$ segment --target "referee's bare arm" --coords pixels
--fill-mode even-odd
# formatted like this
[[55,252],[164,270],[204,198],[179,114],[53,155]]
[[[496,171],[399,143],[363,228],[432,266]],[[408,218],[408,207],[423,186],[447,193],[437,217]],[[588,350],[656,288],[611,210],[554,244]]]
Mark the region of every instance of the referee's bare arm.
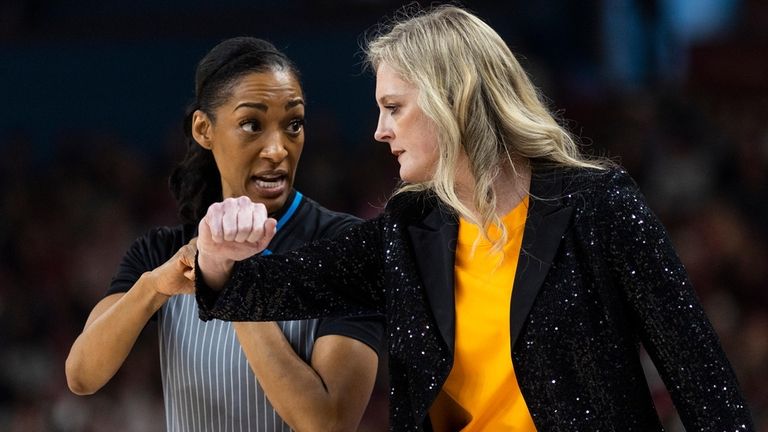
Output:
[[272,405],[281,417],[296,431],[356,431],[367,405],[375,383],[378,360],[376,352],[363,342],[345,336],[335,335],[326,335],[317,339],[314,345],[310,365],[303,361],[292,348],[275,322],[233,322],[234,328],[250,365]]
[[73,393],[80,395],[90,395],[102,388],[120,368],[133,347],[140,333],[154,314],[173,294],[194,293],[193,270],[196,247],[194,238],[190,243],[181,247],[177,253],[161,266],[149,272],[145,272],[127,292],[111,294],[99,301],[92,310],[81,333],[74,342],[65,363],[65,372],[68,386]]

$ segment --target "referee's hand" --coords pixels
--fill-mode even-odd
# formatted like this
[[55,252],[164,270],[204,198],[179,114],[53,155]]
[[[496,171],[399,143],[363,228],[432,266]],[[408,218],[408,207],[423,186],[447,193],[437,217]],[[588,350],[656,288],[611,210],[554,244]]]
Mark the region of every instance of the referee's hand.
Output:
[[198,253],[198,266],[206,284],[213,289],[220,289],[229,277],[234,262],[243,260],[260,252],[266,248],[276,232],[277,221],[269,217],[265,206],[261,203],[254,203],[248,197],[242,196],[237,198],[228,198],[221,202],[212,204],[199,224],[197,245]]
[[155,291],[163,295],[168,297],[179,294],[194,294],[195,290],[194,283],[195,274],[194,272],[196,248],[196,242],[197,238],[192,238],[190,242],[180,248],[170,259],[160,266],[144,274],[153,284]]

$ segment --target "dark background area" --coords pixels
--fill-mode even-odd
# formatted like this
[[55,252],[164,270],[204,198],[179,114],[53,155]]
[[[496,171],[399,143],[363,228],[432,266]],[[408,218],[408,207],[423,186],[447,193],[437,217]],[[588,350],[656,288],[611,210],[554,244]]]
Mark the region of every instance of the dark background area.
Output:
[[[299,65],[308,102],[305,151],[300,164],[297,188],[330,208],[368,217],[377,214],[396,181],[397,170],[386,146],[373,141],[376,118],[373,76],[362,69],[359,47],[364,32],[402,4],[388,0],[180,1],[47,1],[3,0],[0,4],[0,410],[0,431],[164,431],[155,328],[150,323],[121,372],[94,397],[76,397],[66,389],[63,362],[91,307],[101,298],[121,256],[136,237],[152,226],[176,224],[175,204],[167,190],[167,176],[185,148],[180,125],[184,107],[192,98],[195,63],[220,39],[247,34],[271,40]],[[491,24],[513,48],[564,123],[581,138],[588,151],[613,156],[630,171],[667,228],[738,375],[759,430],[768,432],[768,227],[768,3],[758,0],[518,0],[464,3]],[[649,382],[668,431],[682,430],[662,383],[649,364]],[[386,393],[381,380],[360,431],[386,430]]]

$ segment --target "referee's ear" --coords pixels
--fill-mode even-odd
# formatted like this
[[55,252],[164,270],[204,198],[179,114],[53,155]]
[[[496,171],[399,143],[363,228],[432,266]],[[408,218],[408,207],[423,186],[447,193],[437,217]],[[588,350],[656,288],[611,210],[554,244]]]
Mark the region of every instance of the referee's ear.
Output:
[[192,136],[197,143],[204,148],[210,150],[212,149],[212,125],[210,119],[207,114],[200,110],[196,110],[193,114],[191,128]]

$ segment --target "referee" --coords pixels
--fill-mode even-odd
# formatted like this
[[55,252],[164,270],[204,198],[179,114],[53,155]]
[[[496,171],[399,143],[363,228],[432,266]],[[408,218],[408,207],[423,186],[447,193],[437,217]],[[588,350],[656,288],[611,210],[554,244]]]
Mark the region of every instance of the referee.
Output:
[[304,141],[304,100],[298,72],[292,62],[271,44],[259,39],[244,37],[225,40],[211,50],[199,63],[196,75],[196,100],[188,113],[184,127],[190,139],[187,155],[171,176],[171,190],[179,203],[181,226],[158,227],[138,238],[126,253],[104,298],[96,304],[65,362],[68,387],[78,395],[92,394],[106,384],[121,366],[147,322],[157,321],[167,431],[221,431],[356,430],[374,387],[379,350],[384,331],[381,316],[338,317],[281,322],[204,322],[199,320],[192,282],[187,278],[194,266],[196,227],[210,204],[232,196],[262,204],[278,222],[277,234],[264,253],[289,251],[313,240],[335,236],[359,221],[355,217],[329,211],[292,188]]

